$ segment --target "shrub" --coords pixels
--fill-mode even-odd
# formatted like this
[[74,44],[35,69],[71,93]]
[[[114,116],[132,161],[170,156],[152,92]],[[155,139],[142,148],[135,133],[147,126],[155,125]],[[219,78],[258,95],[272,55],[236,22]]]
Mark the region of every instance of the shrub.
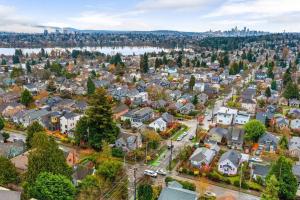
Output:
[[112,148],[112,156],[120,158],[124,157],[124,153],[121,148]]

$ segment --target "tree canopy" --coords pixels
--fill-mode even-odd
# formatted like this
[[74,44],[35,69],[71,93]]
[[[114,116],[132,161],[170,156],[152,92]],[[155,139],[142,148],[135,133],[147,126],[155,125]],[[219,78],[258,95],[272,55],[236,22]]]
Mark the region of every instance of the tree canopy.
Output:
[[29,196],[37,199],[50,200],[73,200],[75,196],[75,188],[71,181],[67,177],[60,175],[45,172],[39,174],[36,180],[29,188]]
[[260,122],[261,121],[255,120],[250,120],[249,122],[244,125],[245,133],[246,133],[245,138],[246,139],[250,140],[254,142],[258,141],[259,137],[263,135],[264,134],[266,130],[265,125]]
[[151,185],[146,183],[144,184],[142,184],[138,186],[138,199],[141,200],[152,200],[153,198],[153,190]]
[[60,174],[70,178],[71,172],[72,171],[66,162],[63,151],[58,148],[58,144],[55,142],[54,138],[48,136],[44,133],[39,132],[39,133],[34,134],[31,147],[35,149],[29,153],[28,160],[28,170],[26,175],[26,179],[30,186],[30,184],[34,183],[40,173],[45,172],[50,172],[54,174]]
[[90,98],[88,102],[89,107],[87,111],[85,116],[80,119],[76,126],[75,135],[76,141],[78,145],[83,142],[86,143],[86,142],[96,150],[100,150],[101,148],[102,141],[114,142],[116,138],[119,133],[119,129],[116,124],[113,120],[112,116],[111,103],[108,98],[105,89],[99,87],[95,92]]
[[271,179],[272,175],[274,175],[277,179],[279,183],[279,191],[278,193],[279,199],[291,200],[295,199],[298,186],[298,183],[296,178],[292,170],[292,165],[293,165],[291,160],[283,156],[280,156],[277,161],[273,164],[269,173],[266,179],[267,181]]
[[35,133],[42,132],[44,131],[44,127],[38,122],[36,121],[35,120],[32,124],[27,127],[26,134],[27,134],[26,137],[26,145],[29,150],[32,146],[32,140],[34,136]]
[[87,94],[90,95],[94,94],[96,88],[94,83],[90,77],[89,76],[87,83]]
[[21,96],[20,101],[23,105],[27,106],[31,103],[33,102],[33,98],[31,93],[26,89],[21,93]]
[[8,158],[6,158],[2,156],[0,156],[0,185],[4,185],[12,183],[14,184],[18,183],[20,179],[19,180],[19,175],[15,167]]
[[279,184],[275,176],[273,175],[271,175],[269,179],[266,182],[266,188],[262,194],[261,196],[261,200],[279,200],[278,194],[279,190]]

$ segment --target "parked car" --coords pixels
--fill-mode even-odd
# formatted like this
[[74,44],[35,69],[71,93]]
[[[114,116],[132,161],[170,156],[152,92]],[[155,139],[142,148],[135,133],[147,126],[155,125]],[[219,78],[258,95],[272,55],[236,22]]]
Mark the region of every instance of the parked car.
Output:
[[168,174],[162,169],[158,169],[157,171],[156,169],[156,173],[161,175],[166,176]]
[[145,170],[144,172],[144,176],[145,175],[155,178],[157,177],[157,173],[151,170]]
[[216,194],[212,192],[208,191],[207,190],[204,194],[205,197],[216,197]]

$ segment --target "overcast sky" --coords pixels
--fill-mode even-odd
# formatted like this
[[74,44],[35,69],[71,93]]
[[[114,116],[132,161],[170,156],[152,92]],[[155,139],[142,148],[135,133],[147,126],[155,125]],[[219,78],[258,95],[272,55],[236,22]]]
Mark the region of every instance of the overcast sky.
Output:
[[70,27],[79,29],[102,30],[165,30],[194,31],[198,32],[210,30],[228,30],[236,26],[240,28],[246,26],[251,29],[275,32],[280,32],[284,31],[293,32],[300,32],[300,0],[0,0],[0,31],[30,32],[40,32],[39,25],[48,26]]

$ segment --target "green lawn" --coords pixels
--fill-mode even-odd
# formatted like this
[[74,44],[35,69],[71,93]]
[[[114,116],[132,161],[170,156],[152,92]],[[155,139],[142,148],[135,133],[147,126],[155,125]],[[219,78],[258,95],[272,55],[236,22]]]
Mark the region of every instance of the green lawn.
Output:
[[159,152],[157,157],[153,160],[149,162],[149,165],[154,166],[156,167],[160,165],[160,160],[166,155],[167,151],[166,147],[162,147],[164,148],[161,148]]
[[184,125],[182,125],[182,128],[173,135],[172,138],[173,142],[175,139],[176,141],[178,137],[182,135],[182,134],[188,130],[188,127]]

